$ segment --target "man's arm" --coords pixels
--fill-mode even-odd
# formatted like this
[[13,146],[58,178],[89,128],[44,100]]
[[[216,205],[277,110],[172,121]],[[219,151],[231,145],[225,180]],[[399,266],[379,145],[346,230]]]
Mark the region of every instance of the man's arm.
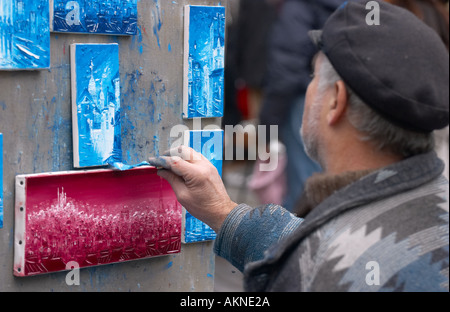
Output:
[[263,259],[267,250],[272,246],[291,234],[304,220],[296,217],[280,206],[274,205],[266,205],[255,209],[244,204],[242,204],[233,209],[223,224],[217,237],[214,248],[215,253],[224,258],[241,271],[244,271],[245,265],[252,262],[258,261]]
[[238,205],[231,200],[216,168],[202,155],[187,147],[182,147],[168,152],[165,156],[149,159],[153,166],[164,168],[158,171],[159,175],[170,183],[181,205],[189,211],[193,216],[209,225],[218,235],[215,245],[215,252],[242,271],[247,263],[262,260],[265,252],[270,246],[287,236],[300,225],[302,219],[297,218],[282,207],[273,205],[269,205],[254,209],[246,205]]

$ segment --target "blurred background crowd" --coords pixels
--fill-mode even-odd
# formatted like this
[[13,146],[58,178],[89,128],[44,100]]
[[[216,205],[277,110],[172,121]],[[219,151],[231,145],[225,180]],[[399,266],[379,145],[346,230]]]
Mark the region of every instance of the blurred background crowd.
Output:
[[[306,90],[311,78],[311,64],[316,51],[308,36],[308,31],[312,29],[321,29],[327,19],[346,0],[229,0],[227,32],[227,47],[225,77],[225,113],[222,125],[243,126],[235,129],[244,129],[248,125],[278,125],[278,139],[266,145],[279,154],[277,170],[270,172],[260,172],[258,164],[259,160],[226,160],[224,164],[223,179],[232,200],[238,203],[246,203],[255,207],[267,203],[280,204],[292,212],[302,193],[305,181],[313,174],[322,171],[320,167],[305,154],[300,132]],[[449,0],[385,0],[410,11],[437,32],[448,49],[449,45]],[[242,276],[240,272],[218,256],[216,263],[216,291],[242,291]],[[449,177],[449,128],[436,132],[436,150],[446,164],[446,176]],[[248,137],[255,134],[249,132],[225,138],[225,148],[248,148],[248,143],[256,139]],[[267,131],[266,138],[271,136]]]

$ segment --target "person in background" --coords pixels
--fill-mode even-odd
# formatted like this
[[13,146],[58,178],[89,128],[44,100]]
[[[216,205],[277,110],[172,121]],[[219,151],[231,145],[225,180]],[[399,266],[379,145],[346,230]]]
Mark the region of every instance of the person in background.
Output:
[[[268,130],[271,124],[279,126],[279,139],[286,147],[287,163],[285,169],[287,184],[286,195],[284,201],[284,207],[291,212],[303,191],[305,181],[314,173],[322,170],[318,164],[312,160],[305,154],[302,140],[300,135],[306,90],[311,78],[311,61],[316,51],[308,36],[308,30],[313,29],[318,29],[322,27],[327,19],[345,0],[284,0],[279,16],[272,29],[269,42],[267,72],[264,85],[263,102],[260,114],[260,124],[265,125]],[[270,139],[270,133],[265,136]]]
[[434,151],[434,131],[449,126],[449,55],[439,36],[408,11],[384,2],[379,2],[381,25],[368,25],[366,18],[368,13],[365,3],[345,2],[328,20],[322,30],[309,33],[319,52],[314,60],[314,77],[307,89],[302,131],[307,153],[323,167],[329,192],[312,205],[306,219],[299,218],[277,205],[266,205],[255,209],[244,204],[237,205],[230,199],[215,167],[204,157],[187,147],[181,147],[149,162],[162,168],[157,173],[170,183],[179,201],[192,215],[210,225],[218,234],[214,247],[215,251],[245,273],[245,289],[252,291],[449,291],[449,182],[442,174],[445,166]]
[[234,58],[235,58],[238,80],[239,83],[248,90],[249,120],[258,120],[261,106],[262,89],[267,66],[267,57],[268,39],[272,26],[276,19],[278,14],[278,8],[283,0],[240,0],[238,21],[236,27],[236,46]]

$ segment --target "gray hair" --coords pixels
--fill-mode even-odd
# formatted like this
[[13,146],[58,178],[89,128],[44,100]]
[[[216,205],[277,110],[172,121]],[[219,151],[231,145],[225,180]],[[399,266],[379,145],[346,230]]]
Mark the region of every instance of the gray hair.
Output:
[[[364,134],[359,138],[364,141],[371,141],[379,151],[387,151],[403,157],[408,157],[432,151],[435,147],[435,142],[433,133],[424,133],[411,131],[398,126],[389,121],[371,108],[354,92],[347,86],[347,91],[349,95],[347,117],[351,125],[361,133]],[[324,55],[320,71],[319,90],[323,90],[328,87],[343,79],[339,75],[334,68],[327,57]]]

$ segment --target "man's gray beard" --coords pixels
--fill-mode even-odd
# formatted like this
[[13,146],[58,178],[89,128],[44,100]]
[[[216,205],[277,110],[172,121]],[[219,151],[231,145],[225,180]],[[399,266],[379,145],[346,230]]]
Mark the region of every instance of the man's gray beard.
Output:
[[322,165],[319,149],[320,144],[318,135],[319,131],[319,125],[318,125],[320,114],[319,103],[315,102],[317,103],[313,103],[313,108],[312,106],[309,116],[307,116],[308,129],[305,133],[304,122],[300,130],[300,134],[302,138],[304,146],[305,153],[313,160],[321,165]]
[[309,133],[309,135],[304,135],[303,126],[301,130],[301,135],[304,145],[304,150],[308,157],[317,162],[320,163],[319,160],[320,159],[318,151],[318,140]]

